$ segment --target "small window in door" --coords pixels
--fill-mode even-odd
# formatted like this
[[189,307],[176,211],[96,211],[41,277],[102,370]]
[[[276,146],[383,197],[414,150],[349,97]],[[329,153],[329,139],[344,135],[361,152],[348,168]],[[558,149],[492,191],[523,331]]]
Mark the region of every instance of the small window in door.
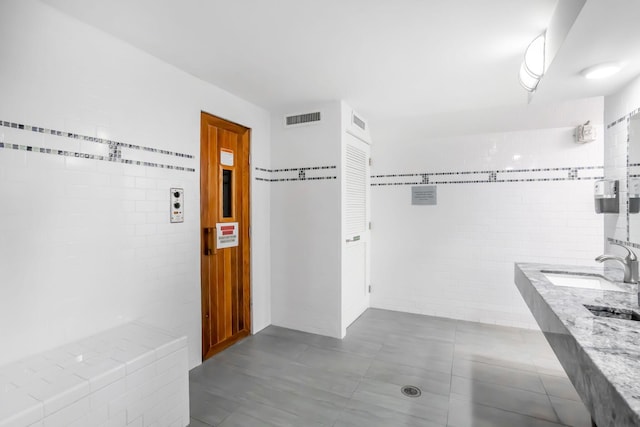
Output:
[[233,199],[232,194],[232,182],[233,184],[232,170],[227,169],[223,169],[222,190],[222,212],[224,218],[231,218],[233,215],[233,210],[232,205]]

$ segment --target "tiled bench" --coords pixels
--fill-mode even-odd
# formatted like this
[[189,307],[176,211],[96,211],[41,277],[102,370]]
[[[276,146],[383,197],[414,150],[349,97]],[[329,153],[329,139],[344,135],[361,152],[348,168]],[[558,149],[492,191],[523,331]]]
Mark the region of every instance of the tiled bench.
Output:
[[103,332],[79,341],[0,367],[0,427],[36,426],[49,427],[121,427],[126,426],[183,427],[189,425],[188,368],[187,345],[186,337],[177,338],[143,323],[133,322]]

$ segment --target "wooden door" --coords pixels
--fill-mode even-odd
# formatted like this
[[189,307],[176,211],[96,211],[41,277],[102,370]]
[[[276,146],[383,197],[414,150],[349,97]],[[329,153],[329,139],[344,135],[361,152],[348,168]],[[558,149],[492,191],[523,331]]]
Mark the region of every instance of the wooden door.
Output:
[[250,295],[249,174],[249,129],[202,112],[201,117],[201,282],[202,304],[202,354],[204,360],[250,334],[251,323],[250,312]]

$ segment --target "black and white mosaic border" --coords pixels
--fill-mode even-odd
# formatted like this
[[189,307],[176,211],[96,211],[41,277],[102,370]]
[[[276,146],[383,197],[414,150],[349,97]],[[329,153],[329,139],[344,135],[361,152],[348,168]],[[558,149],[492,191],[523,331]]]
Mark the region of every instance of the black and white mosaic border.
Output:
[[105,156],[69,151],[45,148],[32,146],[7,143],[0,142],[0,149],[9,149],[49,154],[53,154],[62,156],[104,161],[127,164],[183,171],[195,172],[195,168],[190,168],[172,165],[141,161],[131,160],[109,156]]
[[193,155],[165,150],[94,137],[24,124],[0,120],[0,126],[18,130],[30,131],[31,132],[56,136],[107,145],[109,149],[108,156],[56,149],[39,147],[32,145],[15,144],[4,142],[0,142],[0,148],[9,149],[71,157],[143,166],[191,172],[195,172],[195,168],[152,162],[133,160],[126,159],[122,157],[122,148],[128,148],[148,152],[190,159],[194,159]]
[[156,153],[192,159],[195,156],[188,154],[182,153],[159,149],[116,141],[84,135],[45,128],[0,120],[0,126],[39,133],[76,139],[89,142],[92,142],[109,145],[111,150],[112,146],[116,147],[136,149]]
[[410,173],[378,175],[373,175],[371,186],[397,186],[431,184],[460,184],[493,183],[536,182],[582,180],[589,180],[602,179],[604,174],[604,166],[576,166],[572,167],[496,170],[464,171]]
[[608,237],[610,238],[607,239],[609,243],[614,243],[623,245],[635,248],[640,249],[640,244],[631,242],[629,241],[624,241]]
[[325,180],[333,180],[337,179],[337,175],[327,174],[327,171],[334,171],[338,168],[335,166],[319,166],[292,168],[268,169],[256,167],[254,170],[264,176],[254,178],[259,181],[272,182],[312,181]]
[[606,128],[608,129],[620,123],[627,121],[633,116],[636,114],[640,113],[640,107],[639,107],[620,118],[613,122],[609,124],[608,124]]

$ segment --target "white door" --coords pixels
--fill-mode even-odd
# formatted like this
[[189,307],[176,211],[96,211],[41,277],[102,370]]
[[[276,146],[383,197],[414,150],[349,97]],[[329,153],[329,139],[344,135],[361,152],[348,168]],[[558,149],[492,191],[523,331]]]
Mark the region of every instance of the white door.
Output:
[[345,246],[343,254],[342,317],[343,332],[369,305],[369,246],[370,234],[369,230],[370,212],[370,168],[369,164],[370,152],[369,144],[346,132],[345,167],[345,176],[343,234]]

